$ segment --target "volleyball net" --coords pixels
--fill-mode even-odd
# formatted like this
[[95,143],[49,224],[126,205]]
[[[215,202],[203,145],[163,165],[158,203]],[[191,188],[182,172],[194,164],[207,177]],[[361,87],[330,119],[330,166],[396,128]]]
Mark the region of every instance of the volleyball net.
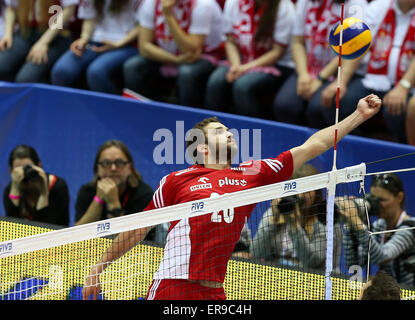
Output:
[[[355,273],[352,282],[350,273],[340,266],[357,266],[364,269],[370,259],[362,259],[368,253],[351,242],[345,243],[345,211],[350,217],[357,216],[369,226],[370,215],[374,215],[373,202],[365,191],[366,168],[365,163],[355,166],[200,200],[63,229],[55,230],[0,219],[0,300],[30,299],[35,300],[82,300],[82,290],[91,268],[111,246],[116,236],[121,233],[145,227],[167,226],[171,223],[175,224],[174,232],[170,232],[166,241],[145,240],[139,243],[120,258],[109,263],[99,278],[101,290],[98,299],[115,300],[145,299],[155,274],[167,278],[188,278],[189,257],[210,257],[199,262],[192,261],[192,274],[200,274],[200,279],[209,280],[210,275],[226,270],[224,285],[226,296],[228,300],[311,299],[355,299],[359,297],[361,284],[365,279],[365,272]],[[216,224],[214,228],[205,228],[207,233],[198,235],[199,243],[189,244],[190,223]],[[226,265],[220,262],[227,261],[227,257],[220,257],[228,251],[227,245],[237,242]],[[403,291],[403,297],[415,295],[410,287]],[[232,228],[221,228],[221,224],[231,224]],[[167,240],[175,246],[164,248]],[[348,232],[349,239],[354,237],[353,232]],[[360,249],[364,255],[356,254]]]

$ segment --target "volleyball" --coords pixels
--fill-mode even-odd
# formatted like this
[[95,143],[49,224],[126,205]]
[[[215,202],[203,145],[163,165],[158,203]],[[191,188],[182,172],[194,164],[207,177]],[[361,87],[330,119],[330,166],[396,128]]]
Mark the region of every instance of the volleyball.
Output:
[[[359,19],[352,17],[344,19],[343,24],[342,52],[341,53],[342,58],[351,60],[356,59],[364,55],[369,49],[371,45],[372,39],[371,31],[370,30],[366,23]],[[340,46],[340,20],[331,30],[329,37],[329,42],[332,49],[339,56]]]

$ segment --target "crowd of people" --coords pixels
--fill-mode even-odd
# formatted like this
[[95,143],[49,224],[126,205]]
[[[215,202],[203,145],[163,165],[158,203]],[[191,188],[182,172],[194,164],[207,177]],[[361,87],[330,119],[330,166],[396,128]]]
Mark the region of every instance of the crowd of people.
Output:
[[[328,37],[331,27],[341,18],[341,0],[197,0],[108,0],[104,1],[90,0],[0,0],[0,80],[20,82],[42,82],[115,94],[120,94],[127,88],[149,99],[173,102],[181,105],[208,109],[296,124],[321,129],[334,122],[336,101],[338,60],[328,44]],[[415,76],[413,58],[415,1],[393,0],[346,0],[343,16],[363,19],[372,30],[372,48],[360,59],[342,61],[339,118],[343,119],[352,112],[359,98],[373,92],[384,100],[382,112],[371,122],[355,130],[354,134],[382,138],[415,145],[415,100],[412,95]],[[373,134],[383,130],[386,134]]]
[[[327,39],[331,27],[340,17],[340,1],[334,0],[227,0],[223,2],[212,0],[94,0],[24,0],[0,0],[0,80],[20,82],[42,82],[115,94],[121,94],[123,88],[128,88],[150,99],[163,100],[173,92],[177,104],[287,122],[322,129],[334,122],[337,59],[328,44]],[[412,96],[412,86],[415,82],[415,63],[412,58],[414,38],[415,0],[347,0],[344,15],[362,18],[372,29],[373,42],[371,49],[361,60],[344,61],[340,92],[341,101],[340,120],[349,121],[360,99],[367,96],[366,105],[377,104],[377,96],[383,99],[381,119],[395,140],[415,145],[415,100]],[[245,237],[244,257],[321,270],[325,260],[325,225],[314,208],[325,208],[325,201],[321,193],[314,191],[299,197],[298,204],[290,214],[280,215],[277,198],[263,217],[255,238]],[[104,143],[96,153],[92,180],[79,188],[76,201],[76,225],[142,211],[154,201],[152,188],[145,183],[135,166],[130,151],[121,141],[113,140]],[[11,181],[4,191],[3,199],[7,216],[69,226],[69,194],[65,180],[45,170],[36,152],[31,146],[19,145],[11,153],[9,159]],[[375,237],[369,250],[369,231],[357,213],[356,202],[345,200],[338,203],[338,214],[344,218],[344,228],[336,220],[334,264],[337,269],[343,243],[347,264],[365,266],[367,251],[371,252],[373,261],[394,276],[400,284],[414,286],[414,275],[405,268],[415,246],[415,235],[407,230]],[[405,192],[398,176],[390,174],[373,179],[370,192],[380,201],[379,219],[372,226],[377,230],[400,229],[411,223],[412,219],[405,211]],[[142,234],[142,239],[166,241],[167,231],[165,225]],[[293,177],[301,177],[318,173],[311,166],[298,168]],[[361,127],[353,126],[353,133],[364,134]],[[48,9],[57,4],[52,17]],[[281,156],[289,164],[288,153]],[[292,149],[298,159],[297,149]]]

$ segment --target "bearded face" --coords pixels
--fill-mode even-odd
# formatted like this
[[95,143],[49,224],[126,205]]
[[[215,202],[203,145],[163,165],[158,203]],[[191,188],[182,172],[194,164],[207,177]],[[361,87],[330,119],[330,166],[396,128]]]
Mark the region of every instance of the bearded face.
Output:
[[238,151],[237,145],[233,135],[226,126],[218,122],[210,123],[204,128],[207,140],[208,150],[210,161],[215,160],[214,162],[217,164],[229,164]]

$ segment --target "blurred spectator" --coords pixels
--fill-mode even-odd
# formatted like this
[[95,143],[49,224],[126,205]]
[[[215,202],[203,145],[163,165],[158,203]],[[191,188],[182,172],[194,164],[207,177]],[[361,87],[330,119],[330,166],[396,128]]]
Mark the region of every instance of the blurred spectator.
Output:
[[[374,93],[383,99],[383,117],[390,132],[398,141],[405,142],[405,112],[412,85],[415,81],[415,65],[410,63],[413,59],[413,45],[415,38],[415,0],[376,0],[368,4],[363,20],[367,23],[372,33],[372,45],[370,51],[364,56],[363,60],[367,66],[366,72],[363,77],[353,77],[362,59],[352,60],[344,60],[342,67],[340,95],[340,120],[352,113],[359,97]],[[322,105],[320,109],[326,117],[326,121],[333,122],[332,118],[328,119],[326,115],[327,111],[334,108],[337,89],[337,80],[334,80],[322,93]],[[355,130],[356,135],[363,132]]]
[[[367,221],[365,214],[362,214],[362,206],[354,200],[347,199],[337,202],[346,219],[344,235],[344,245],[346,265],[349,267],[353,265],[359,265],[362,267],[366,267],[369,245],[370,242],[370,262],[378,266],[387,272],[395,278],[399,284],[414,286],[415,279],[414,274],[411,270],[415,270],[415,264],[414,259],[409,259],[415,257],[415,235],[412,230],[404,230],[411,226],[415,226],[415,219],[409,216],[405,210],[405,200],[406,196],[402,182],[398,176],[391,173],[374,176],[371,183],[370,194],[376,198],[379,207],[379,211],[374,210],[368,211],[369,215],[377,216],[378,219],[374,221],[370,229],[371,232],[382,232],[372,236],[370,241],[368,227],[363,221]],[[398,231],[384,233],[384,231],[398,229]],[[374,209],[377,206],[371,205]]]
[[146,207],[151,200],[153,195],[153,191],[151,187],[144,182],[140,174],[135,168],[133,159],[130,151],[121,141],[115,140],[107,141],[98,149],[94,163],[94,176],[91,182],[86,184],[81,187],[78,193],[76,203],[76,225],[102,220],[118,216],[140,212]]
[[9,165],[11,176],[11,182],[6,186],[3,196],[3,200],[5,208],[6,216],[65,226],[69,226],[69,194],[67,185],[64,179],[43,170],[41,162],[37,153],[34,148],[24,145],[19,145],[13,149],[9,157]]
[[239,241],[236,244],[234,250],[232,254],[232,257],[251,259],[252,257],[251,252],[250,254],[251,233],[250,229],[248,225],[247,221],[246,221],[242,230],[241,233]]
[[5,18],[6,8],[5,0],[0,0],[0,38],[2,38],[4,34],[5,24]]
[[203,106],[203,100],[207,78],[214,69],[223,52],[221,46],[223,41],[222,26],[222,13],[219,4],[214,0],[200,0],[196,1],[188,0],[144,0],[138,19],[140,24],[139,41],[140,55],[129,59],[124,66],[124,77],[127,88],[137,92],[151,99],[160,100],[160,90],[168,85],[166,79],[175,79],[178,103],[182,105],[199,107]]
[[[208,80],[205,106],[210,109],[232,112],[249,116],[271,118],[270,106],[262,100],[266,97],[273,96],[286,78],[292,73],[294,65],[287,49],[290,43],[295,16],[294,6],[290,0],[227,0],[224,8],[226,43],[226,51],[227,63],[214,71]],[[230,105],[232,109],[228,109]]]
[[[315,108],[308,105],[321,106],[321,92],[329,83],[337,73],[338,59],[329,45],[328,39],[331,27],[341,19],[341,0],[319,0],[315,1],[299,0],[296,5],[296,14],[291,48],[296,67],[296,71],[284,82],[275,99],[273,107],[274,118],[279,121],[319,128],[326,127],[325,121],[320,118],[321,110],[317,109],[319,114],[313,115]],[[367,5],[366,0],[347,0],[344,7],[345,17],[361,15]],[[333,114],[328,116],[331,122],[335,119],[334,109],[326,109]]]
[[401,292],[400,288],[395,279],[385,272],[381,270],[379,270],[374,277],[371,278],[362,288],[359,300],[401,300]]
[[95,91],[111,93],[121,93],[123,85],[114,81],[115,78],[122,79],[122,66],[125,61],[138,53],[136,45],[138,34],[138,27],[136,23],[135,16],[141,5],[141,0],[82,0],[78,12],[78,18],[83,20],[81,36],[71,44],[70,49],[60,58],[52,69],[51,78],[53,84],[64,86],[77,86],[85,73],[88,88]]
[[[257,232],[252,241],[250,251],[253,258],[276,262],[281,265],[298,266],[305,268],[324,270],[325,266],[326,248],[326,229],[325,225],[326,209],[326,202],[323,198],[323,190],[316,190],[295,196],[292,200],[288,198],[277,199],[272,201],[272,206],[264,215],[261,221]],[[335,218],[334,231],[334,259],[333,264],[334,268],[338,273],[341,252],[342,236],[341,226]],[[295,179],[317,174],[318,170],[310,164],[306,164],[295,171],[291,179]]]
[[[51,0],[5,0],[7,7],[5,17],[5,29],[4,34],[0,42],[0,79],[5,81],[28,82],[49,82],[49,74],[52,67],[56,61],[69,47],[72,40],[71,33],[67,28],[68,24],[73,17],[79,0],[63,0],[59,1]],[[52,8],[50,7],[57,4],[62,5],[63,11],[58,7]],[[63,30],[59,25],[59,21],[63,22]],[[48,12],[53,9],[53,15]]]
[[[411,145],[415,145],[415,96],[412,96],[409,101],[407,106],[405,122],[406,135],[406,139],[407,143]],[[413,59],[411,66],[415,63],[415,60]]]

